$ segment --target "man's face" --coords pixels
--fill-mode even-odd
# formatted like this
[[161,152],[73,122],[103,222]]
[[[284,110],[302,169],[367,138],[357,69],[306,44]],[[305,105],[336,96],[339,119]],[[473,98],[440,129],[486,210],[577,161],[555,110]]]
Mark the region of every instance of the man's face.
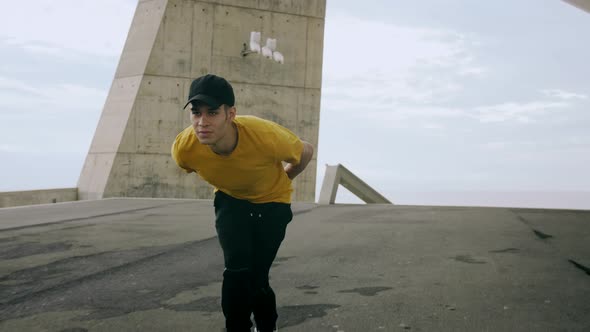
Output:
[[191,104],[191,117],[192,125],[201,144],[210,145],[214,145],[222,139],[232,128],[232,122],[235,116],[235,108],[222,105],[216,109],[211,109],[208,105],[198,104]]

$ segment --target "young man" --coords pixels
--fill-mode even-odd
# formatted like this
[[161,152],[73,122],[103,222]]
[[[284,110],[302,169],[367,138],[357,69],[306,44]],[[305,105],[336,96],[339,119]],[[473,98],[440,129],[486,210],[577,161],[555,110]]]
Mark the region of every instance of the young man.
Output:
[[190,104],[192,125],[181,132],[176,138],[172,147],[172,156],[179,166],[188,172],[195,172],[216,188],[214,203],[216,219],[215,224],[220,244],[224,254],[225,268],[223,276],[221,305],[226,321],[226,331],[250,331],[252,324],[250,317],[253,312],[257,331],[265,332],[276,330],[277,313],[275,295],[269,284],[269,270],[285,234],[286,227],[293,217],[291,206],[292,180],[305,169],[313,154],[313,146],[301,140],[289,130],[273,122],[250,116],[236,116],[235,98],[231,85],[223,78],[213,75],[205,75],[194,80],[190,87],[188,101],[184,108]]

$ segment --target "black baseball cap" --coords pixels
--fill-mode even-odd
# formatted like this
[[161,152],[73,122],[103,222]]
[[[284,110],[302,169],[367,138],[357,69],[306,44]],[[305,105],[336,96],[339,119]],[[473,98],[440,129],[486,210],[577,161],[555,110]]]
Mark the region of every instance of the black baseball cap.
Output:
[[223,78],[212,74],[208,74],[195,79],[191,84],[189,91],[188,101],[183,108],[184,109],[190,103],[196,101],[203,102],[213,109],[217,109],[223,104],[230,106],[234,106],[235,100],[233,89],[229,82]]

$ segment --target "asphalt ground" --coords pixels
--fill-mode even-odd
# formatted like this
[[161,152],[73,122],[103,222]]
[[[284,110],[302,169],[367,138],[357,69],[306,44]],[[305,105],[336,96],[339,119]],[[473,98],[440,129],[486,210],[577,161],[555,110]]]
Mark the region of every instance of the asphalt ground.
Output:
[[[388,205],[337,205],[293,204],[295,215],[271,272],[271,284],[277,294],[280,331],[323,331],[336,332],[359,331],[590,331],[590,211],[501,208],[406,206]],[[212,200],[107,199],[0,209],[0,331],[221,331],[223,324],[220,303],[223,257],[215,234]]]

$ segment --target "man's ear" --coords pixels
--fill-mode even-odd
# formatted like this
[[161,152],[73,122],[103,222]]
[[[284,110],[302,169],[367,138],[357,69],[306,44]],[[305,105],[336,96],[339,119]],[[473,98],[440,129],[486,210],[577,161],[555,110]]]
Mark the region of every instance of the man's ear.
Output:
[[227,108],[227,113],[230,120],[233,120],[235,118],[237,111],[236,107],[234,106],[232,106]]

